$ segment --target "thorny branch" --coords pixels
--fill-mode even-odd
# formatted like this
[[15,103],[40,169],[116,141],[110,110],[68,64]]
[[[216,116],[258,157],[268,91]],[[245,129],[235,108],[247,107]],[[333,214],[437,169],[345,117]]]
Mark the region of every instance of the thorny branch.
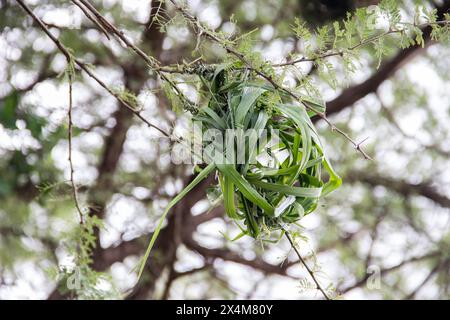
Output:
[[69,96],[68,119],[68,158],[70,169],[70,180],[72,188],[73,198],[75,205],[79,215],[80,224],[84,225],[84,219],[82,210],[79,202],[78,193],[78,189],[74,179],[74,168],[72,154],[73,129],[72,110],[73,112],[73,69],[71,68],[73,63],[72,61],[68,61],[68,70],[67,72],[69,80]]
[[[253,67],[250,61],[246,59],[245,55],[237,50],[209,29],[201,24],[198,18],[193,15],[184,7],[180,5],[174,0],[169,0],[185,19],[191,23],[198,38],[205,37],[220,45],[229,53],[235,56],[246,65],[246,68],[256,73],[270,83],[273,87],[290,96],[296,101],[301,102],[307,110],[313,111],[320,118],[326,122],[333,132],[334,130],[341,135],[353,145],[356,150],[362,154],[365,159],[372,159],[362,148],[361,145],[367,138],[360,142],[357,142],[350,137],[347,133],[335,126],[327,117],[325,113],[321,113],[310,108],[307,104],[303,102],[300,96],[294,92],[277,83],[271,76],[257,68]],[[293,65],[300,62],[313,61],[324,58],[334,56],[341,56],[344,54],[344,50],[339,50],[335,52],[328,52],[313,58],[309,58],[305,57],[282,64],[271,65],[274,67],[279,67]],[[390,29],[390,30],[362,41],[346,50],[347,51],[351,51],[370,43],[374,42],[381,38],[391,34],[404,32],[404,29]],[[420,28],[432,25],[448,25],[450,21],[437,21],[435,22],[431,22],[419,24],[414,24],[415,27]]]
[[291,246],[294,250],[299,260],[303,265],[313,280],[317,288],[322,294],[325,298],[326,300],[330,300],[330,298],[326,292],[322,287],[316,277],[313,271],[307,264],[302,257],[292,237],[288,231],[284,229],[285,235],[289,242]]
[[[135,45],[116,27],[105,18],[92,4],[85,0],[72,0],[73,3],[80,8],[87,17],[90,20],[109,38],[108,33],[114,36],[146,62],[150,69],[154,71],[161,79],[169,84],[176,94],[185,104],[185,109],[194,113],[198,110],[197,106],[186,98],[185,96],[173,81],[164,74],[167,73],[193,73],[190,67],[170,66],[161,66],[158,60],[148,55]],[[337,127],[327,118],[325,113],[321,113],[311,109],[311,107],[304,103],[299,95],[279,84],[268,74],[253,66],[249,60],[240,52],[233,47],[226,43],[226,41],[201,24],[199,20],[174,0],[170,0],[174,6],[183,16],[188,21],[192,24],[196,33],[199,38],[203,36],[219,44],[228,52],[235,56],[246,65],[246,68],[252,71],[270,83],[273,87],[290,96],[304,105],[306,109],[313,111],[328,124],[332,131],[336,131],[351,143],[357,151],[361,153],[365,159],[371,159],[369,155],[361,148],[362,142],[356,142],[345,132]],[[167,132],[146,120],[130,104],[125,101],[116,93],[106,86],[106,84],[93,74],[84,63],[74,58],[75,63],[90,76],[134,113],[149,126],[156,129],[168,137],[170,136]],[[272,65],[275,67],[279,67],[296,64],[300,62],[313,61],[319,59],[337,55],[342,56],[345,52],[341,50],[334,52],[328,52],[313,58],[307,58],[305,57],[280,64]],[[55,43],[62,52],[67,56],[66,49],[49,31],[45,24],[40,21],[22,1],[18,0],[19,4],[30,14]],[[348,51],[356,49],[366,44],[374,41],[389,34],[403,32],[403,29],[389,30],[383,33],[363,41],[347,49]],[[445,24],[449,21],[438,21],[433,24]],[[431,23],[416,25],[416,27],[422,27]]]
[[110,39],[109,35],[107,31],[103,26],[102,24],[98,22],[80,2],[79,0],[72,0],[72,2],[82,10],[86,17],[98,27],[107,38],[109,41]]
[[362,154],[365,159],[372,159],[361,147],[361,143],[358,143],[352,139],[349,135],[331,123],[324,113],[318,112],[303,102],[300,96],[292,91],[279,84],[269,75],[257,68],[253,67],[250,61],[246,59],[245,55],[235,49],[207,28],[202,25],[198,19],[181,6],[175,0],[170,0],[175,7],[193,26],[198,37],[204,36],[220,45],[229,53],[236,57],[245,64],[247,68],[263,78],[270,83],[273,87],[290,96],[296,101],[301,102],[307,110],[313,111],[315,113],[329,125],[332,131],[335,131],[346,138],[355,148],[358,151]]
[[141,120],[145,123],[150,127],[154,128],[167,137],[171,137],[169,133],[155,125],[150,122],[141,115],[139,111],[138,111],[126,101],[117,93],[106,85],[102,80],[95,75],[85,63],[74,57],[72,55],[69,51],[50,31],[40,18],[36,16],[30,8],[21,0],[16,0],[19,4],[34,20],[55,44],[68,61],[72,60],[77,66],[85,72],[92,78],[102,87],[109,93],[125,106]]
[[[83,11],[86,15],[86,9],[94,15],[96,20],[97,24],[101,26],[102,30],[106,30],[115,36],[124,43],[126,47],[130,49],[136,54],[144,60],[150,69],[156,72],[156,73],[161,79],[169,84],[180,98],[185,102],[187,110],[195,113],[197,109],[192,102],[189,101],[172,80],[167,77],[161,70],[161,67],[159,61],[143,52],[140,48],[135,45],[116,27],[105,18],[101,14],[92,4],[85,0],[73,1],[72,2],[81,8],[83,8],[79,2],[81,2],[85,7]],[[91,16],[89,14],[88,18]],[[93,19],[92,17],[89,19]]]
[[[346,53],[357,49],[371,43],[375,42],[380,39],[392,34],[396,34],[405,32],[405,29],[390,29],[386,31],[374,36],[367,39],[362,40],[356,44],[352,46],[347,48],[333,51],[326,52],[313,57],[303,57],[272,65],[274,67],[280,67],[291,66],[299,63],[306,62],[314,62],[318,60],[330,57],[337,56],[341,57]],[[418,24],[412,24],[417,28],[422,28],[427,27],[431,25],[445,25],[450,24],[450,21],[437,21],[435,22],[430,22]]]

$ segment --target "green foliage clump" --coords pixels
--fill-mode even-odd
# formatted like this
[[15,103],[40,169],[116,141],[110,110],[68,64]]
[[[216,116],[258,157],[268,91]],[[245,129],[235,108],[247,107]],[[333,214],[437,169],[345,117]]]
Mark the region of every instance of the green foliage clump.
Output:
[[48,270],[50,276],[57,279],[60,284],[59,293],[70,297],[73,296],[79,299],[111,299],[120,297],[118,291],[112,286],[110,277],[101,272],[95,271],[92,267],[93,262],[92,255],[96,245],[96,241],[95,230],[103,227],[102,221],[94,216],[88,216],[84,219],[84,223],[71,234],[69,236],[74,244],[66,247],[69,249],[69,254],[74,258],[75,267],[66,266],[62,266],[58,269],[52,269]]

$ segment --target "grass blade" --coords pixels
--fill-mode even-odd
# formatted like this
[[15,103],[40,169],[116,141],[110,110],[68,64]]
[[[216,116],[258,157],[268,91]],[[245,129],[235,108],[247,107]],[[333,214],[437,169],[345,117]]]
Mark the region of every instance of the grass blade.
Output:
[[138,275],[138,282],[141,277],[145,267],[147,261],[153,246],[159,234],[166,216],[172,207],[175,205],[195,187],[199,183],[211,173],[215,168],[215,164],[211,163],[198,174],[192,182],[188,185],[175,197],[169,203],[160,219],[158,224],[156,228],[153,233],[152,237],[148,246],[145,254],[142,260]]
[[217,168],[223,175],[227,177],[236,185],[239,190],[245,197],[247,199],[265,211],[269,215],[273,216],[274,212],[273,206],[252,187],[248,181],[244,179],[234,167],[233,165],[225,164],[217,164]]

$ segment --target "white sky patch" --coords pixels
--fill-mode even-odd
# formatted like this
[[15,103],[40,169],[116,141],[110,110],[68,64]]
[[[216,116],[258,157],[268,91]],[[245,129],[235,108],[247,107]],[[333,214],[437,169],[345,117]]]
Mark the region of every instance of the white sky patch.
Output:
[[260,33],[261,31],[261,40],[266,41],[267,41],[271,40],[274,34],[274,30],[273,26],[267,24],[262,27]]
[[198,16],[200,21],[201,21],[207,24],[211,29],[215,29],[220,26],[222,19],[219,12],[217,5],[207,5],[204,9],[200,11]]

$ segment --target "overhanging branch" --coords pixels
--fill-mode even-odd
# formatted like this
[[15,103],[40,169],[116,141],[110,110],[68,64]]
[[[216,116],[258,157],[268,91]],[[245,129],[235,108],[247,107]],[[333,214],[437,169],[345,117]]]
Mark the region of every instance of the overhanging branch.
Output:
[[[423,49],[421,46],[415,45],[401,51],[393,58],[382,65],[373,75],[363,82],[343,90],[341,94],[327,103],[327,115],[329,115],[340,112],[347,107],[352,105],[369,94],[375,92],[383,82],[393,75],[398,70],[418,54],[424,51],[429,45],[433,43],[431,39],[431,26],[422,28],[425,44]],[[441,17],[450,10],[450,1],[445,1],[442,6],[437,7],[439,17]],[[317,117],[313,121],[317,121],[321,118]]]
[[377,175],[369,175],[365,173],[361,172],[351,172],[348,176],[348,181],[359,181],[363,183],[368,184],[372,186],[383,186],[400,194],[404,196],[419,195],[427,198],[438,204],[443,207],[450,208],[450,198],[445,196],[440,193],[429,183],[424,182],[416,184],[409,183],[405,181],[390,178]]

